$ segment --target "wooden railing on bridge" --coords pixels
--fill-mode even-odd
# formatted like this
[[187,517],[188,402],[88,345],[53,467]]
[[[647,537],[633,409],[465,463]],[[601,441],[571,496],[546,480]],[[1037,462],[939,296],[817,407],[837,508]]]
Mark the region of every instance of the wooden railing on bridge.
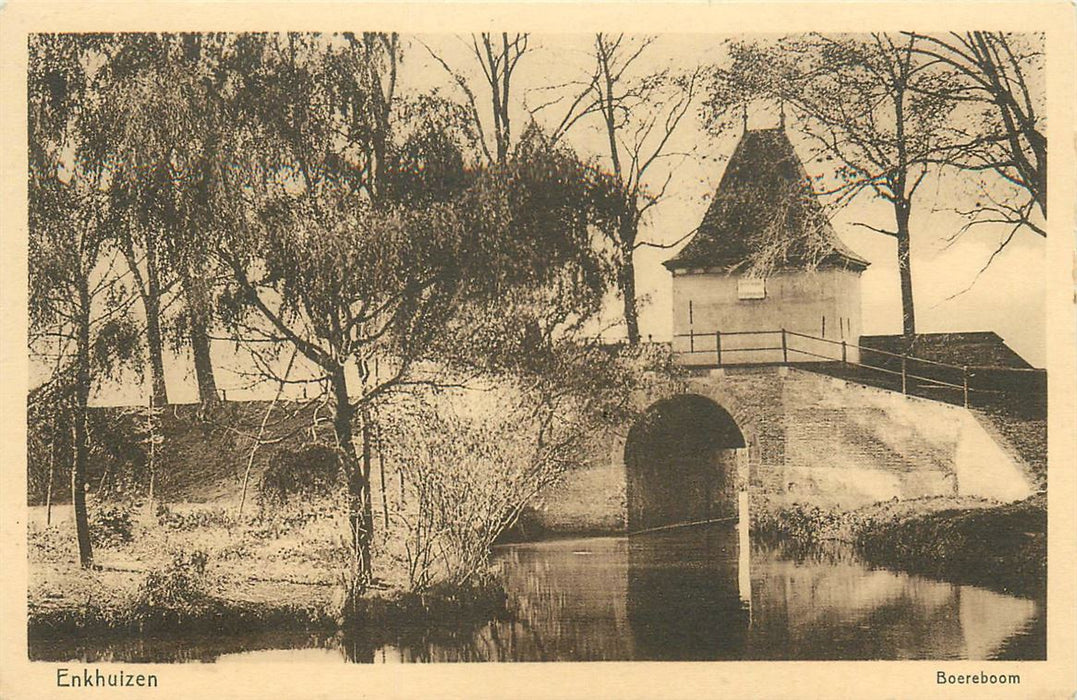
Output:
[[[773,330],[675,334],[673,352],[675,359],[684,358],[683,365],[720,368],[732,365],[791,365],[861,383],[900,391],[904,394],[930,398],[967,407],[1008,401],[1016,396],[1038,405],[1046,400],[1046,372],[1038,369],[950,364],[907,354],[896,353],[838,340],[824,338],[785,329]],[[688,339],[688,350],[677,350],[677,339]],[[743,361],[741,353],[754,353],[751,360]]]

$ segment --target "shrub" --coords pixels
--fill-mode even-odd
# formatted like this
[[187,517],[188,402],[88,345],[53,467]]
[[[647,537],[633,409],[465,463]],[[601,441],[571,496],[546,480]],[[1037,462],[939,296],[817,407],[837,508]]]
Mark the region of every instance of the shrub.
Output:
[[856,544],[858,553],[873,564],[898,568],[946,580],[983,586],[1007,593],[1035,596],[1043,595],[1047,568],[1046,498],[1035,496],[1024,501],[987,508],[955,508],[911,515],[905,518],[879,518],[858,530]]
[[104,503],[93,501],[89,505],[89,527],[93,545],[99,547],[115,547],[133,541],[133,525],[130,505],[118,503]]
[[[347,512],[347,497],[339,487],[328,496],[318,496],[312,495],[302,498],[292,498],[283,502],[274,502],[271,508],[268,502],[263,501],[257,515],[245,523],[243,533],[254,541],[269,541],[299,533],[312,524],[331,519]],[[305,532],[304,537],[315,536]]]
[[831,537],[842,523],[843,515],[839,512],[823,509],[818,506],[794,503],[776,510],[763,509],[752,512],[751,531],[760,539],[766,541],[782,540],[800,545],[814,544]]
[[156,513],[158,523],[164,527],[176,530],[187,531],[199,528],[220,527],[228,528],[235,524],[235,519],[222,508],[218,507],[208,508],[201,508],[185,513],[175,511],[163,504],[159,504]]
[[337,453],[334,449],[321,445],[310,445],[297,450],[282,450],[277,452],[262,477],[259,487],[259,498],[263,507],[279,505],[287,501],[292,497],[301,495],[309,497],[327,495],[337,486],[341,470]]
[[249,559],[252,555],[250,547],[250,543],[242,540],[236,540],[225,543],[215,550],[216,557],[220,560],[225,561]]
[[40,529],[31,529],[28,534],[28,540],[31,550],[31,557],[43,561],[62,561],[77,556],[77,550],[74,534],[68,529],[64,529],[57,525],[53,525]]
[[216,602],[209,594],[209,580],[207,574],[208,554],[202,550],[179,550],[174,552],[170,561],[163,569],[149,572],[137,591],[133,608],[133,617],[138,623],[179,624],[205,616],[216,608]]

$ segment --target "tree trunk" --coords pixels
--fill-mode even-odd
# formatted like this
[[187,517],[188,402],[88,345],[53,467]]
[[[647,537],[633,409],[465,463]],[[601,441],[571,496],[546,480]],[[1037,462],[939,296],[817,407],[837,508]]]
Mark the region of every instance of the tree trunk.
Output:
[[367,514],[370,496],[369,481],[365,479],[364,472],[356,451],[352,434],[354,411],[349,400],[343,367],[338,367],[332,374],[330,379],[334,395],[334,430],[341,454],[348,485],[349,507],[349,523],[352,539],[353,556],[358,568],[357,591],[364,591],[371,579],[371,564],[372,520],[368,522]]
[[50,447],[49,462],[48,479],[46,491],[46,525],[51,526],[52,494],[53,486],[58,433],[57,432],[57,419],[56,417],[58,409],[54,408],[52,413],[51,422]]
[[189,324],[189,338],[191,345],[200,404],[211,405],[217,402],[217,390],[212,362],[210,341],[208,333],[209,306],[203,280],[198,276],[196,271],[187,270],[183,281]]
[[[390,121],[397,76],[397,34],[390,34],[386,42],[384,36],[378,33],[364,32],[363,43],[366,54],[368,86],[371,90],[370,98],[374,104],[354,105],[353,110],[357,116],[368,109],[374,120],[374,126],[370,134],[372,160],[370,194],[375,201],[381,200],[386,192],[386,183],[389,173],[389,160]],[[377,55],[380,45],[383,41],[387,56],[388,66],[387,85],[383,80]]]
[[625,259],[620,286],[623,299],[624,313],[628,342],[632,345],[637,345],[640,341],[640,333],[638,325],[638,315],[635,292],[634,263],[631,255]]
[[1047,217],[1047,160],[1048,156],[1047,149],[1047,139],[1033,129],[1028,136],[1036,159],[1036,167],[1034,177],[1034,188],[1033,196],[1039,207],[1043,216]]
[[387,500],[386,479],[385,464],[383,448],[381,440],[380,428],[375,428],[375,442],[378,456],[380,493],[383,513],[383,526],[387,532],[389,526],[389,513]]
[[85,569],[93,566],[93,554],[90,536],[86,500],[86,475],[88,456],[87,407],[90,390],[90,302],[88,289],[83,288],[80,295],[81,299],[79,324],[77,342],[77,359],[75,396],[76,400],[73,412],[74,426],[74,458],[72,468],[72,499],[79,553],[80,565]]
[[148,465],[149,477],[148,496],[147,501],[152,506],[155,495],[156,459],[156,441],[155,418],[155,406],[151,396],[148,408]]
[[910,342],[916,334],[911,265],[909,219],[909,212],[910,208],[908,202],[897,202],[895,206],[897,233],[898,259],[902,307],[903,335]]
[[143,299],[146,314],[147,330],[147,344],[150,357],[151,373],[151,388],[154,406],[164,406],[168,404],[167,390],[164,377],[163,358],[163,345],[160,324],[160,290],[157,266],[152,253],[147,252],[147,289]]
[[364,404],[361,417],[362,423],[362,472],[365,488],[362,497],[362,507],[364,527],[368,535],[372,540],[374,529],[374,524],[372,504],[372,454],[373,436],[370,413]]
[[218,398],[214,372],[210,351],[210,342],[204,322],[192,317],[190,337],[200,404],[211,405],[217,402]]
[[164,377],[162,340],[160,326],[160,293],[159,276],[155,258],[155,247],[151,236],[147,236],[146,249],[146,263],[147,273],[144,279],[139,266],[133,245],[128,240],[123,251],[126,258],[144,307],[147,326],[146,336],[151,368],[151,391],[156,405],[167,405],[167,392]]
[[916,335],[911,264],[911,246],[909,224],[912,193],[908,188],[908,175],[910,166],[907,152],[905,114],[906,87],[908,82],[908,62],[900,65],[900,77],[895,79],[893,99],[894,103],[897,152],[897,160],[894,173],[889,180],[889,188],[893,195],[893,203],[895,215],[897,245],[902,311],[903,333],[907,352]]
[[623,301],[623,311],[626,328],[627,338],[630,345],[637,345],[640,341],[640,333],[638,323],[638,313],[636,296],[634,262],[634,242],[636,235],[637,224],[634,220],[622,226],[621,236],[622,267],[618,282]]

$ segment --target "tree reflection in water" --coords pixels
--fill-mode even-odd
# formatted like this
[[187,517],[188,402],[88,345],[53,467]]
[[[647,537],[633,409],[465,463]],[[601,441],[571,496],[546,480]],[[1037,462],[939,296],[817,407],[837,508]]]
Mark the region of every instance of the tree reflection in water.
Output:
[[49,661],[268,661],[283,660],[376,663],[462,661],[720,660],[733,659],[937,659],[1045,658],[1044,603],[863,565],[846,547],[804,557],[771,545],[751,548],[751,610],[742,605],[738,578],[737,531],[731,524],[681,528],[631,537],[608,537],[500,546],[494,556],[514,613],[512,619],[435,629],[383,630],[374,643],[361,626],[333,635],[302,633],[155,639],[31,639],[31,659]]

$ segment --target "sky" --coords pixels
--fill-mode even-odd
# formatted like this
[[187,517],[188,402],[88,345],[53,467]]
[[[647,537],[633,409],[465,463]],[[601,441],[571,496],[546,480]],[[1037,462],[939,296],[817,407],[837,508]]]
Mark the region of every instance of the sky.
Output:
[[[1021,232],[980,276],[976,276],[1008,230],[985,226],[974,229],[949,246],[946,241],[965,221],[947,210],[967,205],[962,186],[953,177],[924,183],[912,216],[912,265],[918,332],[993,330],[1032,364],[1042,367],[1045,361],[1045,240],[1032,232]],[[673,175],[665,200],[650,211],[641,228],[642,239],[665,243],[677,241],[699,224],[740,135],[739,131],[715,137],[706,134],[695,111],[686,118],[669,149],[673,151],[694,151],[692,158],[668,161],[649,174],[652,188],[659,187],[672,168]],[[894,216],[888,204],[864,196],[836,213],[833,223],[841,239],[872,264],[862,277],[864,334],[901,333],[901,314],[895,240],[856,226],[857,221],[886,228]],[[521,59],[514,83],[520,86],[519,101],[533,107],[543,103],[546,93],[535,88],[582,79],[591,68],[590,35],[531,37],[532,52]],[[454,91],[446,73],[423,46],[428,46],[456,70],[466,71],[475,86],[482,80],[466,37],[426,36],[415,39],[401,73],[401,86],[414,91],[437,86],[449,95],[463,97]],[[668,339],[671,329],[671,277],[661,262],[673,256],[677,249],[640,248],[636,257],[637,289],[650,300],[641,310],[641,333],[657,340]],[[661,69],[685,71],[725,61],[725,37],[679,34],[658,36],[641,57],[639,74]],[[596,117],[569,134],[569,141],[582,156],[596,155],[607,164],[604,132]],[[754,104],[749,114],[749,129],[776,127],[780,121],[774,105]],[[787,120],[788,132],[802,160],[808,160],[813,151],[792,117]],[[513,123],[521,126],[529,115],[518,102]],[[551,109],[546,120],[557,123],[564,112]],[[804,162],[810,176],[822,173],[817,164]]]
[[[994,331],[1034,366],[1045,366],[1045,240],[1030,232],[1020,232],[986,270],[978,274],[1005,231],[984,226],[969,232],[950,245],[945,242],[964,222],[949,210],[964,204],[962,186],[953,178],[937,178],[924,184],[912,216],[912,266],[918,332]],[[666,197],[641,223],[641,239],[666,244],[682,239],[699,224],[740,135],[739,130],[714,137],[704,132],[695,109],[684,120],[668,147],[671,152],[692,154],[657,163],[644,183],[656,188],[670,176]],[[893,334],[902,332],[895,240],[856,226],[855,221],[886,227],[894,215],[886,203],[863,196],[835,213],[833,224],[842,241],[872,264],[862,276],[863,333]],[[529,118],[527,108],[543,103],[549,94],[538,88],[584,78],[590,69],[591,35],[531,36],[529,52],[521,59],[513,79],[513,129],[517,137]],[[430,49],[469,79],[483,109],[482,78],[466,36],[436,35],[404,38],[405,57],[398,76],[401,95],[436,89],[461,101],[465,97],[439,63],[430,56]],[[640,327],[644,339],[668,340],[671,330],[671,277],[661,263],[675,254],[677,249],[640,248],[636,256],[637,289],[641,298]],[[658,36],[641,57],[637,74],[663,69],[682,71],[723,62],[725,36],[679,34]],[[271,397],[276,387],[240,388],[248,382],[231,370],[246,366],[229,342],[216,342],[213,351],[219,386],[229,391],[229,399]],[[183,354],[166,358],[166,377],[171,401],[186,402],[198,399],[191,359]],[[596,116],[572,129],[566,139],[581,155],[608,165],[604,134]],[[96,403],[137,403],[145,399],[143,388],[108,386],[97,392]],[[812,152],[794,117],[787,118],[787,130],[810,176],[823,172],[810,159]],[[776,106],[756,103],[749,112],[749,129],[778,126]],[[563,113],[557,106],[537,115],[540,123],[558,123]],[[621,303],[611,296],[604,317],[615,320]],[[610,331],[603,335],[611,340],[624,334]]]

